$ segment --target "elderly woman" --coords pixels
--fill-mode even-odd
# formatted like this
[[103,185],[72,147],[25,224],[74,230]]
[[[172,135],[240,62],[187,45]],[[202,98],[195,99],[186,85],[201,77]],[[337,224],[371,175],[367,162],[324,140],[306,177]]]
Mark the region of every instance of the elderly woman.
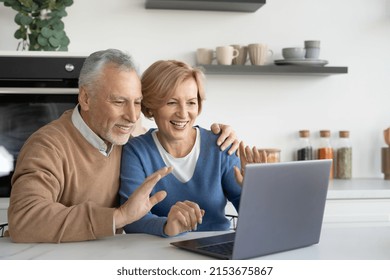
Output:
[[[146,118],[155,119],[158,129],[151,129],[143,135],[131,139],[124,147],[121,168],[121,178],[120,199],[123,204],[148,175],[165,166],[173,166],[173,172],[159,181],[152,193],[163,190],[167,192],[167,197],[153,208],[148,214],[136,222],[125,226],[125,231],[129,233],[140,232],[163,236],[173,236],[191,230],[205,231],[228,230],[231,222],[225,217],[225,207],[228,199],[238,211],[241,191],[240,182],[242,178],[235,179],[234,167],[236,167],[236,177],[239,173],[240,160],[236,154],[230,155],[216,146],[217,136],[213,133],[194,124],[202,109],[202,105],[205,95],[203,84],[204,74],[199,70],[179,61],[169,60],[155,62],[144,73],[142,77],[142,88],[143,94],[142,111]],[[240,150],[245,151],[242,144]]]

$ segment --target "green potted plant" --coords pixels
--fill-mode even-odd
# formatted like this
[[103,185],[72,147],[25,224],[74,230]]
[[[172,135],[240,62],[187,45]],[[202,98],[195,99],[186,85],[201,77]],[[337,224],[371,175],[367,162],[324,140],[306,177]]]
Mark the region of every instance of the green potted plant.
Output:
[[17,49],[33,51],[67,51],[70,41],[64,29],[64,24],[62,20],[68,13],[64,10],[73,4],[73,0],[0,0],[6,7],[10,7],[17,12],[15,17],[15,21],[19,26],[14,35],[15,38],[22,41],[18,45]]

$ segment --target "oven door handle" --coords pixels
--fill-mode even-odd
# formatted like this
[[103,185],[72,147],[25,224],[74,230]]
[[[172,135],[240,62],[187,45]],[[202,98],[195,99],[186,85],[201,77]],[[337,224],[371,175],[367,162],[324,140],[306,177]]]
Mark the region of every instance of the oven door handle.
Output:
[[0,87],[0,94],[78,94],[78,88],[48,88],[44,87],[36,88],[17,88],[11,87],[13,88],[8,88]]

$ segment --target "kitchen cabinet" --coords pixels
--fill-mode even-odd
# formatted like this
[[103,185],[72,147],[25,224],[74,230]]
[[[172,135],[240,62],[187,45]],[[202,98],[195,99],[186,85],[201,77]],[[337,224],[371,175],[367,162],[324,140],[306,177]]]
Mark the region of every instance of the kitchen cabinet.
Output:
[[145,9],[164,9],[187,10],[195,10],[218,11],[243,12],[255,12],[265,4],[267,0],[146,0],[145,5]]
[[248,65],[197,65],[204,69],[205,74],[232,75],[321,75],[344,74],[348,74],[348,67],[342,66],[322,66],[280,65],[266,65],[262,66]]
[[332,224],[345,223],[367,223],[371,224],[378,223],[388,223],[390,220],[390,181],[381,179],[362,179],[340,180],[335,179],[330,181],[328,192],[327,202],[325,210],[324,221],[326,223]]
[[328,199],[326,204],[324,218],[324,223],[331,225],[359,223],[369,225],[373,225],[386,224],[390,222],[390,199],[381,199]]
[[[326,204],[325,208],[324,219],[325,224],[332,227],[341,224],[352,224],[379,225],[388,224],[390,221],[390,180],[378,179],[361,179],[341,180],[335,179],[330,181],[328,191]],[[236,212],[232,204],[229,203],[226,208],[226,213],[232,215],[236,215]]]

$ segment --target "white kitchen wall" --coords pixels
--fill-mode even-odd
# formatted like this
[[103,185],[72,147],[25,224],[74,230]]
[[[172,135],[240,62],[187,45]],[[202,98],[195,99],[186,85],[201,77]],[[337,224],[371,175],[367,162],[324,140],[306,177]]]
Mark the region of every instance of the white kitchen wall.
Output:
[[[299,129],[311,129],[314,144],[316,144],[319,129],[330,129],[335,140],[339,129],[350,130],[353,144],[353,177],[381,177],[380,149],[384,146],[383,130],[390,126],[390,0],[327,0],[268,0],[267,4],[254,13],[196,11],[144,10],[144,0],[98,0],[74,1],[73,5],[67,9],[68,15],[64,20],[67,33],[71,40],[69,53],[87,53],[106,48],[119,48],[132,54],[138,62],[141,72],[157,59],[180,59],[195,65],[195,48],[234,44],[267,43],[274,52],[273,59],[281,59],[282,47],[303,46],[303,41],[311,39],[321,40],[321,58],[328,60],[330,66],[349,66],[349,73],[329,76],[309,76],[239,75],[235,76],[207,75],[207,99],[198,123],[208,128],[213,121],[230,124],[247,144],[262,147],[274,147],[282,149],[282,161],[293,160]],[[12,36],[18,26],[13,22],[14,10],[0,5],[0,51],[14,51],[18,43]],[[153,126],[152,122],[144,120],[145,127]]]

